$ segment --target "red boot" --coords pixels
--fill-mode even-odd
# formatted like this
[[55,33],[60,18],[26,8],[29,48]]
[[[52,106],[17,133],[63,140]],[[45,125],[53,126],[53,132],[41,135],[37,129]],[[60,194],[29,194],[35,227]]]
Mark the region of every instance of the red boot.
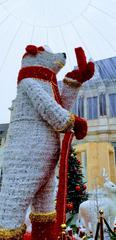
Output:
[[51,212],[47,213],[31,213],[30,216],[31,221],[32,225],[32,235],[31,240],[54,240],[58,239],[56,237],[56,213],[54,212]]
[[12,229],[0,228],[0,240],[23,240],[23,237],[26,231],[26,226],[27,225],[23,224],[21,226],[15,229]]

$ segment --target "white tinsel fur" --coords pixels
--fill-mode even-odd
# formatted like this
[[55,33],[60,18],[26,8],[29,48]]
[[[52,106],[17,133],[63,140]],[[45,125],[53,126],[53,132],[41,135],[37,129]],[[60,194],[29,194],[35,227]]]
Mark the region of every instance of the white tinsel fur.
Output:
[[[59,158],[60,148],[60,142],[58,130],[64,127],[70,117],[70,113],[54,101],[53,95],[50,83],[33,79],[25,79],[20,82],[17,88],[17,95],[12,107],[11,118],[4,150],[3,160],[3,175],[2,186],[0,194],[0,226],[4,228],[12,229],[20,226],[24,222],[26,210],[31,203],[32,205],[32,211],[37,212],[45,212],[54,211],[55,207],[54,191],[55,187],[55,168]],[[64,105],[68,110],[75,99],[78,91],[68,86],[63,86],[63,93]],[[31,58],[26,57],[22,62],[22,66],[35,65],[39,64],[39,65],[43,64],[44,60],[40,59],[40,63],[33,60],[31,65]],[[70,105],[68,99],[68,107],[66,104],[66,97],[71,98]],[[48,62],[43,65],[47,66]],[[44,59],[44,52],[43,54],[43,59]],[[67,91],[69,91],[69,96],[67,92]],[[52,65],[47,67],[52,67]]]

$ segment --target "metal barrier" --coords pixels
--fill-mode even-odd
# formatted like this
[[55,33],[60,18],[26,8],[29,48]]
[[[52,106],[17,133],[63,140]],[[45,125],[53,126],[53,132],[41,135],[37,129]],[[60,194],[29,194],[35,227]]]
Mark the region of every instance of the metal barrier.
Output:
[[58,236],[57,240],[72,240],[72,236],[68,236],[70,235],[66,233],[66,224],[62,224],[61,227],[62,230],[60,236]]
[[116,233],[112,231],[112,230],[106,220],[103,216],[103,210],[100,210],[99,213],[100,217],[99,215],[99,218],[96,229],[95,239],[93,240],[96,240],[101,239],[99,240],[104,240],[104,235],[103,226],[104,222],[106,226],[109,233],[110,239],[115,240],[116,240]]

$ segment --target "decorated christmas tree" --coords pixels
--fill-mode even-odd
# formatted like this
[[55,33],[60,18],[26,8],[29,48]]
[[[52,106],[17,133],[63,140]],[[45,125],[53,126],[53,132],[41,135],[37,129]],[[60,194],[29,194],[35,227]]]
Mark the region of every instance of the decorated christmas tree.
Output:
[[84,175],[82,173],[82,168],[81,161],[78,159],[77,158],[76,153],[74,149],[71,149],[71,150],[68,162],[68,180],[67,197],[67,214],[68,212],[71,213],[73,215],[79,212],[79,206],[82,202],[87,200],[88,199],[88,195],[86,189],[86,183],[84,179]]

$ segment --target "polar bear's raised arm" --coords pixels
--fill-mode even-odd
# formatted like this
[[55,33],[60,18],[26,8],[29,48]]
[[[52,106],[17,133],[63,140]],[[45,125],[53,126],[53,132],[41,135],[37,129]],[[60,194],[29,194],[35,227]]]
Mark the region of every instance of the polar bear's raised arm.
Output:
[[[68,85],[67,82],[63,81],[63,86],[61,92],[62,105],[65,109],[70,110],[71,110],[71,109],[73,106],[76,100],[78,92],[80,88],[80,87],[76,85],[78,84],[73,85],[72,83],[72,85]],[[74,80],[73,81],[74,83]]]
[[60,106],[42,87],[38,80],[35,80],[31,78],[26,78],[21,81],[20,86],[27,94],[35,109],[42,117],[45,120],[56,130],[60,132],[65,132],[68,128],[73,127],[74,123],[74,116],[65,109]]
[[78,68],[75,69],[70,72],[68,72],[65,76],[64,80],[63,81],[64,84],[62,93],[62,97],[63,107],[67,108],[65,109],[70,109],[73,105],[73,104],[76,99],[78,91],[81,85],[88,80],[89,80],[93,77],[94,73],[94,63],[90,61],[88,63],[86,57],[86,56],[83,49],[80,47],[76,48],[75,49],[75,53],[76,55]]

